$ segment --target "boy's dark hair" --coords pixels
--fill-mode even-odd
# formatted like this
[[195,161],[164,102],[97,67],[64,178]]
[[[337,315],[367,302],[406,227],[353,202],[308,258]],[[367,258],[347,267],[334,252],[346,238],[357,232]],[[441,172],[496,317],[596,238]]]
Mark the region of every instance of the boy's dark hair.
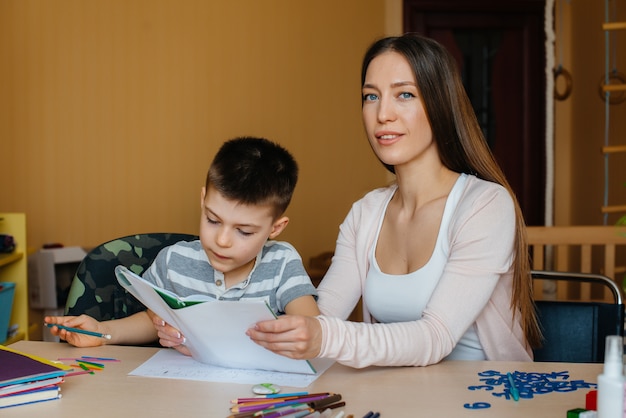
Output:
[[275,219],[283,214],[290,202],[297,182],[298,174],[298,167],[296,161],[288,151],[279,145],[264,138],[250,137],[238,137],[225,142],[214,157],[208,172],[205,186],[207,190],[212,186],[223,196],[230,200],[235,200],[247,205],[269,204],[273,206]]

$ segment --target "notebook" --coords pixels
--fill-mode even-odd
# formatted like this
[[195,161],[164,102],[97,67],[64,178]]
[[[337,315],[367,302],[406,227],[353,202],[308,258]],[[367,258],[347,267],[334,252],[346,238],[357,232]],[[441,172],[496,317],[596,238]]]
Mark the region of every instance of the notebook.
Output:
[[64,375],[72,367],[59,363],[55,363],[49,360],[43,358],[18,351],[8,347],[0,345],[0,375],[0,390],[6,386],[46,379]]
[[195,360],[208,364],[229,368],[244,369],[252,369],[305,374],[316,374],[315,369],[309,361],[293,359],[276,354],[254,343],[244,332],[258,321],[275,319],[274,314],[266,302],[257,300],[223,301],[211,299],[201,295],[182,298],[150,283],[123,266],[117,266],[115,270],[118,282],[142,303],[168,323],[182,332],[187,340],[186,344]]

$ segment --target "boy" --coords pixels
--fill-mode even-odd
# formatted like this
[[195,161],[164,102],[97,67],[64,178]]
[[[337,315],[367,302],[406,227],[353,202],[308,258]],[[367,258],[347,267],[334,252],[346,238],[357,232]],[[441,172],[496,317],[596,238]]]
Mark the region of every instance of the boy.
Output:
[[[307,274],[297,251],[289,243],[273,241],[287,226],[289,219],[283,215],[291,199],[297,181],[298,171],[297,163],[285,149],[263,138],[243,137],[225,142],[215,156],[201,192],[200,240],[178,243],[163,249],[142,278],[184,297],[193,294],[206,294],[221,300],[257,299],[266,300],[275,314],[295,314],[313,316],[320,314],[316,304],[316,291]],[[44,318],[47,323],[69,326],[111,335],[108,344],[145,344],[157,339],[157,330],[166,325],[149,310],[125,318],[99,322],[87,315]],[[51,332],[75,346],[84,347],[102,345],[105,340],[52,327]],[[184,346],[176,346],[179,351],[188,354]],[[164,344],[171,345],[170,340],[161,340]],[[180,342],[184,342],[184,336],[180,336]]]

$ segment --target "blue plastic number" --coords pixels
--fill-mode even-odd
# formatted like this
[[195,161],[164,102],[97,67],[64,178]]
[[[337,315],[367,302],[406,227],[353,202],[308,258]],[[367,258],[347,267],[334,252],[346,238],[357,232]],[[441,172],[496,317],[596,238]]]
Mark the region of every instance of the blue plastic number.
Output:
[[475,402],[471,404],[469,403],[465,403],[464,406],[467,409],[483,409],[490,408],[491,406],[489,403],[485,402]]
[[471,390],[478,390],[483,389],[487,391],[489,391],[493,390],[493,386],[487,385],[475,385],[473,386],[469,386],[468,389]]

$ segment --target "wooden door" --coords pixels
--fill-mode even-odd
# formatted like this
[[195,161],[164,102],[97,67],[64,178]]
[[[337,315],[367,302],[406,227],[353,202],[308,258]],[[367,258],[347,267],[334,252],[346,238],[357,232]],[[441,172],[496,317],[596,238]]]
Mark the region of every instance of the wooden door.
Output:
[[437,40],[450,50],[459,64],[465,86],[487,140],[518,198],[527,223],[531,225],[543,225],[545,205],[545,63],[544,2],[535,0],[482,0],[472,1],[450,0],[404,0],[404,28],[406,32],[417,32]]

